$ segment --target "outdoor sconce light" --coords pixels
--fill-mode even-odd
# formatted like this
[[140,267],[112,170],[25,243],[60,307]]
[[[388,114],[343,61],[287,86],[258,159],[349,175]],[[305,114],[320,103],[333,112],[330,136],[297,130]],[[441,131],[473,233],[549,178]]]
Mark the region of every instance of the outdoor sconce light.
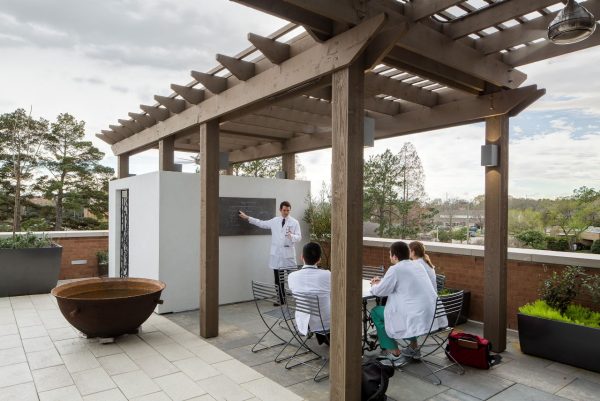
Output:
[[481,145],[481,166],[489,167],[493,167],[498,165],[498,145],[492,144]]
[[375,123],[375,119],[367,116],[365,116],[364,119],[364,147],[374,147],[374,141]]
[[579,4],[574,0],[567,0],[564,9],[559,12],[554,20],[550,24],[548,28],[548,37],[553,43],[561,45],[577,43],[587,38],[594,33],[596,26],[596,21],[594,16],[584,7]]
[[219,152],[219,170],[227,170],[229,167],[229,153],[227,152]]

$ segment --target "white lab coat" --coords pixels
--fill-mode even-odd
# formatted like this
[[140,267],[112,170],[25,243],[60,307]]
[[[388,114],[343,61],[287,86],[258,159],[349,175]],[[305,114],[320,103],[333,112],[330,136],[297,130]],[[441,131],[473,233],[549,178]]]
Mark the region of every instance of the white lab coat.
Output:
[[433,289],[429,278],[425,270],[418,263],[408,260],[404,260],[390,267],[379,283],[372,286],[371,293],[376,296],[388,296],[384,312],[385,329],[389,337],[395,339],[403,339],[420,336],[428,333],[430,329],[434,331],[441,327],[447,327],[447,318],[437,319],[432,328],[431,326],[437,299],[437,293]]
[[[271,242],[269,264],[270,269],[278,269],[282,267],[293,267],[297,266],[294,244],[302,240],[299,222],[295,218],[288,216],[282,228],[282,217],[278,216],[268,220],[260,220],[249,216],[249,223],[264,229],[271,229]],[[286,236],[288,228],[291,235],[291,239]]]
[[331,282],[331,271],[320,269],[315,266],[309,266],[305,265],[302,269],[291,273],[288,277],[288,287],[292,293],[314,294],[319,296],[319,305],[323,324],[321,324],[321,319],[317,316],[313,316],[303,312],[296,311],[295,316],[296,324],[300,333],[304,335],[308,333],[309,325],[311,331],[317,331],[329,329],[330,325],[330,304]]
[[419,263],[425,270],[431,282],[433,287],[437,294],[437,282],[435,270],[427,264],[427,262],[422,258],[418,258],[420,259],[415,260],[415,262]]

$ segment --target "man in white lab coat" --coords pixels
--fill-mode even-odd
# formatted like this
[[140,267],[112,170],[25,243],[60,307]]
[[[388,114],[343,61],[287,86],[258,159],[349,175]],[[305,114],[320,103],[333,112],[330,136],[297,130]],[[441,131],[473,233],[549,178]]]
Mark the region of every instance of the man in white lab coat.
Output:
[[[371,293],[377,297],[388,296],[386,306],[376,306],[371,311],[371,317],[376,327],[381,347],[386,353],[382,356],[388,359],[396,366],[401,366],[409,362],[413,359],[420,359],[417,342],[417,337],[428,333],[432,322],[437,301],[437,293],[433,287],[426,271],[418,264],[409,258],[410,253],[408,245],[403,242],[394,242],[390,248],[390,260],[393,265],[388,269],[383,278],[376,277],[371,280]],[[438,318],[430,329],[434,331],[441,327],[447,327],[447,318]],[[403,339],[410,344],[403,349],[399,349],[396,339]]]
[[[331,282],[331,271],[322,269],[317,266],[320,261],[321,255],[321,247],[316,242],[309,242],[303,247],[302,258],[304,265],[301,270],[295,271],[288,276],[288,284],[289,288],[292,293],[298,293],[316,295],[319,297],[319,306],[321,313],[321,317],[312,315],[302,312],[296,311],[295,316],[296,324],[300,333],[306,336],[309,331],[314,332],[328,330],[330,326],[330,304]],[[320,343],[324,342],[329,344],[329,336],[325,335],[317,334],[317,338]]]
[[273,270],[275,284],[279,286],[280,290],[280,295],[279,300],[282,305],[284,302],[284,290],[283,283],[280,281],[279,268],[297,267],[294,244],[302,240],[299,222],[290,215],[291,209],[291,204],[287,201],[282,201],[279,208],[281,214],[269,220],[262,220],[248,216],[243,211],[239,211],[239,217],[249,222],[249,223],[264,229],[270,229],[272,234],[271,239],[269,266]]

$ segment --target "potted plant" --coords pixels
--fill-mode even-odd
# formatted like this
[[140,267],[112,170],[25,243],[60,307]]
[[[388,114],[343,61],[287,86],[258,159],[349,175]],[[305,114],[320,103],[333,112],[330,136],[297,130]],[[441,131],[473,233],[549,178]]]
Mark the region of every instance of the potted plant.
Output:
[[62,250],[61,246],[53,242],[45,235],[38,236],[28,232],[22,235],[16,234],[6,238],[0,238],[0,297],[46,293],[56,286],[60,273]]
[[518,314],[518,327],[520,344],[522,352],[593,371],[600,372],[600,314],[582,306],[571,303],[583,286],[597,302],[600,298],[600,288],[598,276],[587,276],[580,267],[569,266],[559,274],[555,272],[543,282],[540,293],[541,299],[521,307]]
[[98,276],[103,277],[109,276],[108,275],[108,251],[106,250],[101,250],[96,253],[97,258],[98,272]]

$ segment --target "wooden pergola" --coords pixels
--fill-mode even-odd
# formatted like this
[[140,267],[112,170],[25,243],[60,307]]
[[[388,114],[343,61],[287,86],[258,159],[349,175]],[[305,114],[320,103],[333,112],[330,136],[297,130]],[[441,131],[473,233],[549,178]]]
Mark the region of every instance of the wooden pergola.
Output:
[[[534,85],[522,86],[527,76],[516,67],[600,44],[600,29],[585,41],[561,47],[546,40],[546,28],[563,5],[556,0],[412,0],[234,0],[291,22],[267,37],[247,34],[252,46],[235,56],[216,55],[219,66],[207,72],[191,71],[192,81],[184,85],[171,84],[171,96],[155,96],[155,104],[147,105],[96,136],[110,144],[118,160],[118,177],[128,177],[130,155],[152,148],[159,148],[159,169],[174,170],[174,150],[199,152],[201,191],[201,238],[200,249],[201,289],[200,332],[203,337],[218,336],[218,287],[219,275],[218,244],[219,154],[226,152],[231,163],[281,156],[288,179],[294,177],[294,154],[332,147],[332,289],[331,400],[356,400],[360,399],[362,230],[362,200],[364,117],[375,119],[375,140],[482,121],[486,122],[485,143],[499,146],[499,164],[485,168],[485,263],[484,335],[492,341],[496,352],[506,348],[507,224],[509,119],[546,93]],[[600,0],[589,0],[582,4],[595,15],[600,17]],[[288,41],[277,40],[300,31]],[[448,144],[449,151],[461,144]]]

